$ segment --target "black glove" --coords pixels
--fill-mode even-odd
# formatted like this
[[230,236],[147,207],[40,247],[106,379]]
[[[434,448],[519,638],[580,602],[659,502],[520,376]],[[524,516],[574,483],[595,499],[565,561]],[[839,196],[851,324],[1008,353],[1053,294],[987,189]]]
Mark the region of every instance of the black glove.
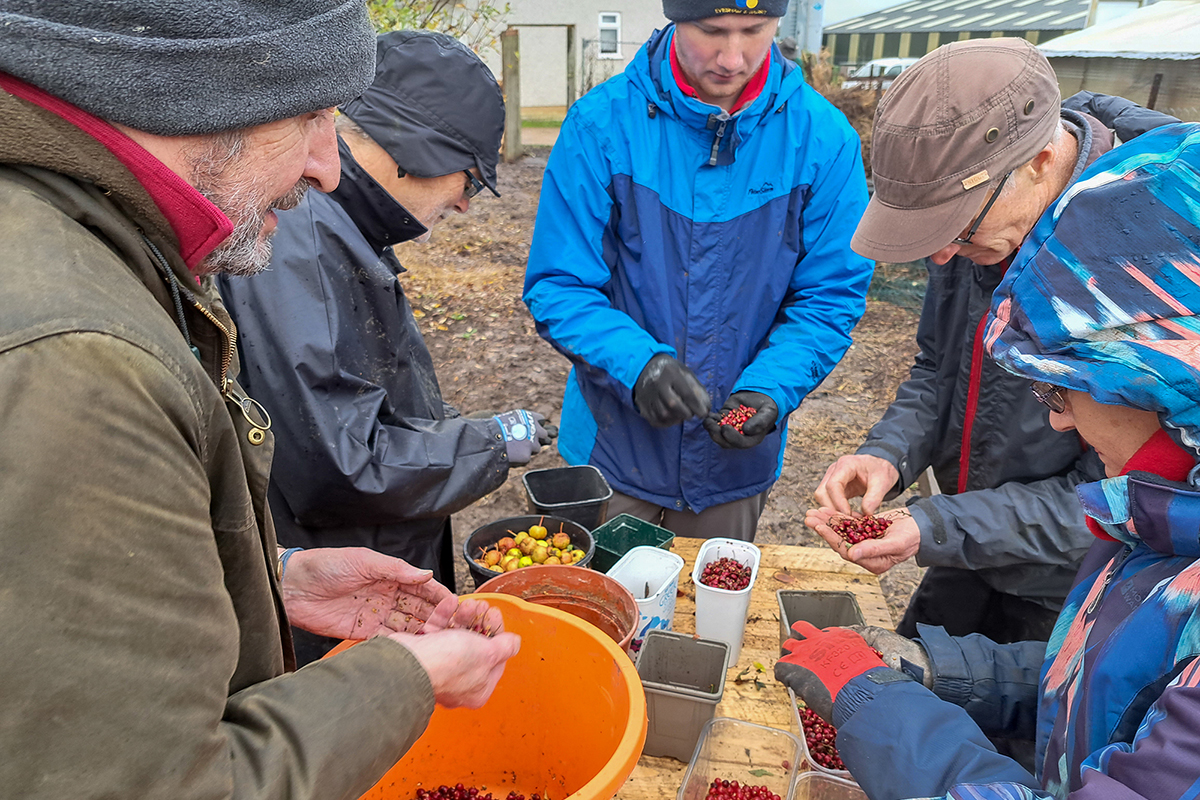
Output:
[[[777,405],[768,395],[751,391],[739,391],[731,395],[719,411],[709,413],[705,418],[703,424],[713,441],[724,449],[747,449],[760,444],[767,435],[775,430],[778,413]],[[755,413],[743,422],[741,433],[731,424],[722,425],[721,420],[726,414],[740,406],[744,406],[754,409]]]
[[655,427],[663,428],[678,425],[691,418],[704,416],[711,409],[711,399],[699,380],[683,363],[668,354],[660,353],[651,359],[638,377],[633,390],[634,404],[640,414]]

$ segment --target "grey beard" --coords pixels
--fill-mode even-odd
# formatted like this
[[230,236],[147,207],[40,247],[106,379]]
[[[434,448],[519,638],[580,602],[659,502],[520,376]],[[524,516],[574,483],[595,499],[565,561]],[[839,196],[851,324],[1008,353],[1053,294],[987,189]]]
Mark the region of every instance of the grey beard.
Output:
[[294,209],[301,201],[309,186],[308,180],[301,178],[287,193],[269,202],[260,177],[241,169],[244,158],[245,135],[239,130],[215,135],[205,146],[187,154],[188,162],[192,169],[190,183],[225,214],[234,224],[234,231],[199,264],[197,272],[204,275],[221,274],[247,276],[263,271],[269,265],[271,253],[270,238],[261,235],[268,211]]

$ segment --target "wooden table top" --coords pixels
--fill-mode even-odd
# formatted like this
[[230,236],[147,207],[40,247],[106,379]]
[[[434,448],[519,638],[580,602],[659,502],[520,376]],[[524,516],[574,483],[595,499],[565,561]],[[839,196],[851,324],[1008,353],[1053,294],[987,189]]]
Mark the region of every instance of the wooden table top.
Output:
[[[877,578],[865,569],[845,561],[828,548],[760,544],[761,558],[757,580],[753,588],[741,653],[737,663],[727,674],[723,697],[714,716],[730,717],[797,733],[786,688],[774,680],[772,668],[779,655],[780,627],[776,590],[785,589],[853,592],[868,624],[889,628],[894,627]],[[630,777],[615,797],[625,800],[668,800],[677,796],[687,764],[671,758],[642,756]],[[690,575],[702,539],[675,538],[672,549],[686,560],[680,579],[673,630],[688,633],[694,632],[694,587]],[[754,668],[755,661],[767,668],[761,675]],[[749,667],[749,671],[739,684],[736,676]],[[755,675],[762,687],[755,686]]]

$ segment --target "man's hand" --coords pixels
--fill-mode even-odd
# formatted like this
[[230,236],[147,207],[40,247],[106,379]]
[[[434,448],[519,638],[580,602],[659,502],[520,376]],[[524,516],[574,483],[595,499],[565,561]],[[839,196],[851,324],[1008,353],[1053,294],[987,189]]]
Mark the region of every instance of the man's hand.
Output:
[[633,390],[633,400],[639,414],[656,427],[663,428],[678,425],[689,419],[706,415],[711,410],[711,400],[706,390],[690,369],[677,359],[665,353],[660,353],[651,358],[638,377]]
[[843,514],[853,513],[848,499],[862,496],[861,507],[864,514],[874,514],[885,496],[900,479],[899,471],[889,462],[879,457],[867,455],[851,455],[841,457],[829,467],[814,493],[819,505],[831,508]]
[[[750,391],[739,391],[730,396],[719,411],[710,413],[705,416],[703,424],[713,441],[724,449],[746,449],[759,445],[769,433],[774,430],[778,414],[778,408],[775,402],[766,394]],[[720,420],[726,413],[743,405],[754,409],[755,413],[743,423],[741,433],[731,425],[722,425]]]
[[544,424],[545,417],[538,413],[520,409],[500,413],[494,417],[501,429],[501,433],[505,441],[506,453],[510,465],[522,466],[528,464],[533,454],[538,453],[543,446],[548,446],[559,430],[554,425]]
[[[316,634],[334,638],[358,640],[398,631],[416,632],[430,619],[438,604],[455,596],[446,588],[433,580],[431,571],[418,569],[401,560],[364,548],[319,548],[295,552],[291,557],[281,589],[284,604],[290,620],[296,626]],[[455,612],[447,610],[442,625],[447,625]]]
[[470,598],[459,598],[453,595],[439,603],[419,632],[425,634],[451,629],[466,629],[488,636],[503,632],[504,628],[502,613],[481,600]]
[[486,703],[503,673],[506,662],[520,650],[520,637],[513,633],[503,632],[491,637],[459,628],[453,628],[423,635],[404,633],[393,633],[388,637],[409,649],[419,661],[431,680],[436,701],[446,708],[464,707],[478,708]]
[[850,629],[861,635],[866,642],[882,654],[883,661],[888,667],[906,674],[932,690],[934,675],[930,659],[924,647],[918,642],[883,628],[864,625],[851,625]]
[[920,544],[920,528],[907,509],[888,513],[893,520],[882,538],[865,540],[850,547],[830,525],[833,518],[846,516],[830,508],[825,507],[806,511],[805,525],[817,533],[844,559],[859,565],[878,575],[917,554]]
[[777,661],[774,670],[775,678],[788,686],[819,716],[827,722],[831,722],[833,704],[841,688],[853,678],[871,669],[887,666],[860,635],[847,628],[832,627],[821,630],[804,621],[797,621],[791,626],[796,638],[790,638],[784,642],[783,649],[789,653]]

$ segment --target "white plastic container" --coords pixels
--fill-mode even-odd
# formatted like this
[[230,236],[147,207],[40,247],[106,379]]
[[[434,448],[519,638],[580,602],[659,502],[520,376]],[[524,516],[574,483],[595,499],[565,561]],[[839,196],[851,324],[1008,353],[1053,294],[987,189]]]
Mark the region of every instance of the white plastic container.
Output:
[[638,546],[630,549],[608,572],[608,576],[620,583],[632,593],[638,607],[640,618],[629,648],[631,657],[638,652],[649,630],[672,630],[679,576],[685,562],[678,554],[650,546]]
[[[729,648],[727,668],[732,668],[739,658],[751,593],[755,584],[760,560],[760,551],[753,543],[727,538],[714,538],[706,541],[700,548],[692,572],[692,579],[695,589],[696,615],[696,632],[699,637],[727,642]],[[734,591],[705,586],[701,584],[700,577],[708,564],[723,558],[731,558],[751,568],[750,584],[742,590]]]

